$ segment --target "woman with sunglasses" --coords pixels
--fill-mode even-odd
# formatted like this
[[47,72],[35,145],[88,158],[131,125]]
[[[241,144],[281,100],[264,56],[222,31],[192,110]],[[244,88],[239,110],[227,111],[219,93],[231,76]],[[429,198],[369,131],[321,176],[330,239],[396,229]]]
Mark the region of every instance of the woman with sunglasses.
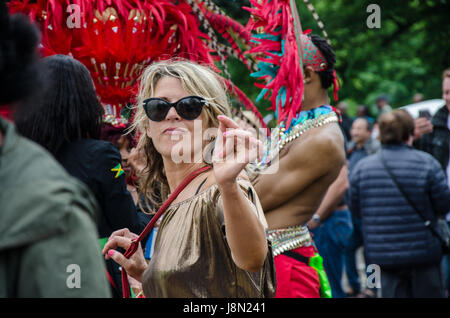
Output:
[[[267,223],[255,192],[243,170],[248,162],[256,158],[260,142],[241,129],[228,117],[229,107],[226,94],[216,75],[206,67],[188,61],[173,60],[155,63],[149,66],[142,75],[134,126],[141,133],[137,148],[145,153],[147,166],[141,176],[140,190],[157,209],[186,177],[200,168],[207,169],[195,177],[178,195],[161,217],[152,256],[147,265],[141,245],[129,259],[115,248],[128,248],[137,235],[125,229],[114,232],[103,250],[106,259],[112,258],[124,268],[131,277],[142,283],[145,297],[263,297],[274,293],[273,285],[267,286],[270,280],[272,260],[265,234]],[[218,128],[215,140],[199,137],[199,132]],[[213,164],[202,155],[211,153],[214,147]],[[156,192],[161,200],[155,200]],[[234,156],[240,160],[229,159]]]

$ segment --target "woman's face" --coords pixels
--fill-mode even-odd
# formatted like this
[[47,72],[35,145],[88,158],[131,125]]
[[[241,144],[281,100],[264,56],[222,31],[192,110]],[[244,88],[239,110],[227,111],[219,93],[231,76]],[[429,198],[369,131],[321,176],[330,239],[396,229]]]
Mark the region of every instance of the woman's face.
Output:
[[[194,161],[194,153],[201,155],[203,146],[202,137],[202,132],[204,128],[202,122],[203,111],[197,119],[193,120],[187,120],[180,117],[173,106],[171,107],[167,115],[163,121],[158,122],[147,119],[149,122],[147,129],[147,136],[151,138],[156,149],[164,158],[169,158],[177,163],[182,157],[186,163],[189,160]],[[157,83],[154,90],[154,97],[163,99],[171,103],[175,102],[186,96],[191,96],[184,89],[180,80],[169,76],[164,76]]]

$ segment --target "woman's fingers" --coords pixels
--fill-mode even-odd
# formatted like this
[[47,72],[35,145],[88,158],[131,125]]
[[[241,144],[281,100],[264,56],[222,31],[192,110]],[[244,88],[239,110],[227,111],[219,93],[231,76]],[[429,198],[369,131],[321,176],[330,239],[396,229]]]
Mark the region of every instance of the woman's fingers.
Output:
[[241,129],[231,129],[233,130],[228,130],[224,133],[224,137],[238,136],[241,137],[248,137],[248,138],[252,137],[254,138],[252,133],[249,132]]
[[133,233],[127,228],[122,228],[124,229],[117,230],[112,233],[109,238],[111,238],[114,236],[121,236],[126,237],[131,239],[135,239],[139,236],[137,234]]
[[[225,129],[230,128],[235,128],[233,129],[239,128],[239,125],[234,121],[230,118],[226,116],[222,115],[220,115],[216,118],[218,118],[221,124],[223,124],[223,125]],[[226,130],[222,130],[223,133]]]
[[113,232],[112,233],[108,239],[112,238],[114,236],[126,236],[130,233],[131,233],[128,228],[122,228],[124,229],[120,229]]
[[108,254],[105,253],[107,253],[111,250],[113,250],[119,247],[123,248],[123,249],[127,250],[131,244],[132,240],[132,239],[126,237],[120,236],[113,236],[115,237],[111,237],[105,245],[102,251],[103,254],[106,254],[106,259],[109,259]]
[[225,147],[219,147],[221,151],[218,151],[217,159],[220,160],[226,159],[224,160],[236,159],[240,163],[244,163],[255,160],[257,158],[262,156],[262,142],[255,138],[253,136],[250,132],[239,129],[231,129],[233,130],[228,130],[223,134],[225,139]]
[[129,260],[124,257],[124,255],[117,251],[113,250],[109,250],[107,255],[109,260],[110,258],[112,259],[117,263],[126,269],[127,269],[127,264]]

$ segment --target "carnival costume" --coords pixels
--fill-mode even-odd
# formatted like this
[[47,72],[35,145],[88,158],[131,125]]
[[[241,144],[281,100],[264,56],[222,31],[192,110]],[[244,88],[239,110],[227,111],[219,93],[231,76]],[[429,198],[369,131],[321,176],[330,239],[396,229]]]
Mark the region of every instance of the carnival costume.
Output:
[[[252,76],[265,79],[265,83],[260,85],[262,90],[257,100],[263,97],[270,98],[273,110],[278,121],[276,128],[272,131],[265,144],[265,154],[260,161],[250,164],[249,168],[252,173],[259,173],[270,167],[279,158],[279,154],[286,145],[299,137],[309,129],[339,121],[338,113],[334,107],[325,105],[306,111],[301,110],[303,95],[303,66],[311,66],[315,72],[326,70],[328,66],[326,60],[307,34],[302,32],[300,21],[294,1],[272,0],[251,0],[252,8],[248,8],[251,14],[250,28],[258,33],[254,38],[256,44],[249,52],[259,54],[257,58],[259,71],[252,74]],[[315,247],[307,227],[302,225],[287,228],[270,230],[268,234],[269,239],[272,243],[274,253],[277,278],[277,290],[276,297],[331,297],[331,289],[323,267],[322,260]],[[334,70],[334,97],[337,101],[337,94],[340,84]],[[312,5],[306,1],[310,10]],[[314,12],[316,20],[318,15]]]

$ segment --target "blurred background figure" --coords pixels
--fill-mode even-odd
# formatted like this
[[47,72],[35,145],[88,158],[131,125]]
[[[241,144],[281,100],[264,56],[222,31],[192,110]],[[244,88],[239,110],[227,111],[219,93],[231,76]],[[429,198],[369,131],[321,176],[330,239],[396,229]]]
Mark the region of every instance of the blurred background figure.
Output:
[[[143,228],[139,221],[134,201],[127,189],[120,151],[110,143],[100,140],[101,125],[103,118],[103,108],[97,98],[92,80],[88,69],[80,62],[68,56],[62,55],[54,55],[41,60],[46,70],[44,75],[47,79],[48,87],[35,97],[26,111],[16,111],[16,124],[19,132],[24,136],[40,144],[48,150],[70,174],[88,186],[95,196],[100,206],[101,213],[98,223],[98,230],[101,247],[113,231],[123,228],[128,228],[138,234]],[[106,261],[111,285],[115,296],[119,297],[121,293],[121,280],[119,267],[114,261]]]
[[351,127],[350,133],[351,139],[347,146],[347,157],[349,161],[349,170],[351,171],[358,161],[363,158],[378,151],[380,148],[380,142],[372,137],[372,133],[373,125],[366,117],[361,117],[355,119]]
[[337,104],[336,107],[341,113],[342,118],[342,122],[340,122],[340,126],[343,133],[344,134],[346,143],[351,139],[350,132],[353,120],[347,113],[348,106],[347,103],[342,101]]
[[[450,157],[449,155],[450,149],[450,74],[450,68],[446,68],[442,74],[442,98],[445,102],[445,105],[441,107],[429,121],[423,118],[419,124],[416,119],[415,132],[415,138],[417,139],[414,144],[416,148],[431,154],[435,158],[436,158],[445,172],[447,179],[448,186],[450,187]],[[444,263],[444,270],[446,278],[446,283],[447,295],[450,296],[450,256],[446,255]],[[450,228],[450,207],[446,217],[449,228]]]
[[357,116],[355,117],[359,118],[361,117],[367,119],[370,124],[372,124],[371,135],[373,139],[377,139],[378,137],[378,125],[375,120],[373,116],[372,118],[370,111],[368,107],[364,105],[359,105],[357,108]]
[[390,105],[389,104],[389,98],[388,96],[383,94],[377,97],[375,102],[378,110],[378,119],[382,114],[392,111],[392,109]]
[[364,105],[358,105],[357,110],[356,117],[360,117],[365,118],[372,124],[374,124],[374,117],[371,116],[370,112],[368,107]]
[[115,126],[107,123],[103,123],[101,130],[100,139],[106,141],[111,142],[119,151],[121,156],[122,162],[122,169],[124,170],[127,187],[128,190],[132,196],[135,204],[137,204],[138,200],[137,189],[136,190],[137,179],[135,174],[133,170],[128,161],[131,151],[135,147],[135,143],[132,134],[127,134],[127,130],[130,125],[125,125]]
[[[98,244],[94,221],[97,216],[98,204],[89,190],[82,183],[71,177],[64,170],[42,147],[18,135],[13,124],[0,117],[0,278],[0,297],[111,297]],[[19,109],[26,113],[30,108],[23,109],[28,104],[21,104],[21,100],[41,89],[43,68],[38,64],[37,46],[39,42],[39,34],[24,16],[8,16],[5,1],[0,1],[0,108],[4,110],[6,105],[20,104]]]
[[377,264],[381,269],[381,293],[383,297],[444,297],[444,292],[440,264],[442,254],[440,241],[424,223],[423,219],[416,210],[421,211],[434,227],[438,216],[446,213],[450,206],[450,191],[443,171],[437,160],[430,155],[410,147],[413,139],[414,122],[411,116],[404,110],[395,110],[380,117],[379,126],[382,149],[379,153],[360,160],[351,172],[350,179],[350,207],[353,213],[361,216],[364,245],[367,264]]
[[419,102],[424,101],[424,95],[421,93],[417,93],[415,94],[414,94],[412,102],[414,103],[418,103]]
[[[364,158],[379,151],[380,147],[380,142],[371,136],[373,127],[373,124],[369,121],[367,117],[359,117],[354,120],[351,130],[351,140],[347,147],[347,159],[349,163],[349,172],[350,174],[359,161]],[[363,240],[361,230],[361,221],[359,216],[352,212],[351,217],[352,217],[353,231],[346,249],[345,252],[345,269],[351,290],[348,296],[355,297],[375,297],[375,291],[368,289],[361,289],[361,285],[357,269],[357,261],[356,263],[357,250],[363,246]],[[348,192],[347,194],[347,201],[348,199]]]

